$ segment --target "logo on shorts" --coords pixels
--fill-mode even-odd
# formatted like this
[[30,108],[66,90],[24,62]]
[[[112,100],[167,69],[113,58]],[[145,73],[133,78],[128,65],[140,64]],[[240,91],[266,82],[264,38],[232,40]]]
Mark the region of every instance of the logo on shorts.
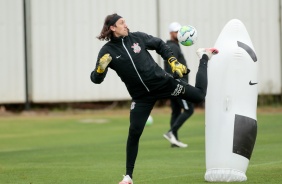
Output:
[[133,110],[135,108],[135,104],[137,103],[133,102],[131,104],[131,108],[129,109]]
[[178,84],[177,85],[177,86],[173,93],[170,95],[174,96],[178,96],[184,88],[182,85]]
[[134,44],[130,47],[134,49],[132,50],[136,53],[140,53],[141,49],[141,46],[140,48],[139,43],[132,43]]

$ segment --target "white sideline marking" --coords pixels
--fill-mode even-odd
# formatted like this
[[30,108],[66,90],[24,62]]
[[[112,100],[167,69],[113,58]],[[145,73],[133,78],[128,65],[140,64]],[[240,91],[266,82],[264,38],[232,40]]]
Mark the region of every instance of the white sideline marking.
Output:
[[82,119],[78,121],[81,123],[91,123],[102,124],[107,123],[110,121],[107,119],[94,119],[88,118],[90,119]]

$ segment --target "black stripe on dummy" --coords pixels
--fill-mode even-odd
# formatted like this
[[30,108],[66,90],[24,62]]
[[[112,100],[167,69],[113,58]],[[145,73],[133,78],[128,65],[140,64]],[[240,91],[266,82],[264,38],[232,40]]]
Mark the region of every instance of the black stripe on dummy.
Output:
[[238,154],[245,157],[250,160],[251,155],[255,144],[257,133],[257,121],[251,118],[245,116],[239,115],[236,114],[235,117],[234,129],[233,146],[233,153]]
[[250,56],[255,63],[257,60],[256,54],[255,53],[253,49],[244,43],[243,43],[239,41],[237,41],[238,46],[244,49]]

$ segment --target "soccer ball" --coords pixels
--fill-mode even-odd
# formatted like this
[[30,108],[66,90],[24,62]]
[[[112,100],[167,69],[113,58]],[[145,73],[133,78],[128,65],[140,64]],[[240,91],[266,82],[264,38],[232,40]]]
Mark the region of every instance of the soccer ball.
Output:
[[146,123],[147,127],[148,126],[153,124],[153,119],[151,115],[150,115],[147,120]]
[[194,44],[196,42],[197,38],[197,31],[194,26],[189,25],[187,26],[182,26],[179,30],[177,36],[178,40],[182,45],[186,46],[190,46]]

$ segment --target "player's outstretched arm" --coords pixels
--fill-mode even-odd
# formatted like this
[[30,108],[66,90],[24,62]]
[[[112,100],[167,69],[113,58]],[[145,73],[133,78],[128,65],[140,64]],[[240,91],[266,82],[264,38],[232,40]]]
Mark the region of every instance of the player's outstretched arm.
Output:
[[173,54],[170,47],[161,39],[157,37],[154,37],[145,33],[141,32],[137,32],[135,33],[141,36],[145,43],[145,46],[147,50],[154,50],[165,60],[166,60],[172,56],[173,56]]
[[185,75],[188,74],[190,70],[189,69],[188,70],[186,66],[178,62],[176,58],[173,56],[169,58],[168,61],[169,65],[171,66],[172,72],[175,78],[180,78],[178,77],[182,78],[184,74]]
[[92,82],[98,84],[100,84],[104,79],[106,75],[108,66],[112,59],[112,58],[109,53],[104,54],[99,60],[98,60],[96,64],[96,68],[91,72],[91,76],[90,77]]

